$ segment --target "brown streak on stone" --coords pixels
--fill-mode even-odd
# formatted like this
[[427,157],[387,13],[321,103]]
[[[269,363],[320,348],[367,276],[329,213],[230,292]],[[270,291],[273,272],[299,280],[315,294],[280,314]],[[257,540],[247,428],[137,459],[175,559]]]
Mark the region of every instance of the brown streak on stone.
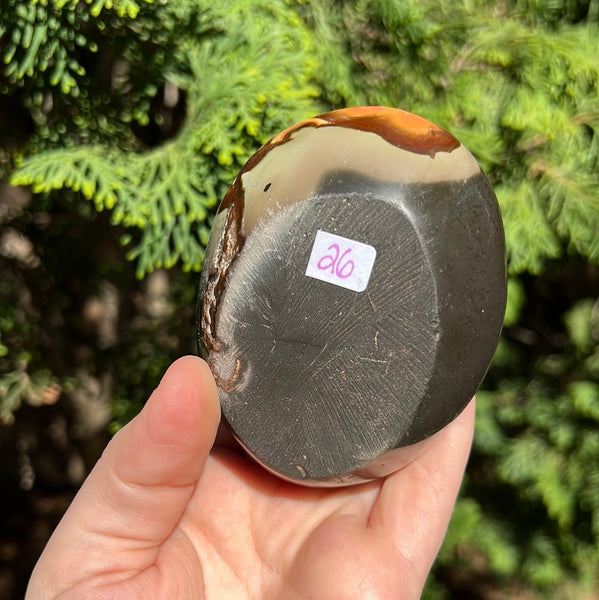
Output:
[[208,363],[212,372],[217,387],[227,393],[233,393],[239,377],[241,370],[241,363],[240,359],[236,359],[235,365],[231,377],[228,379],[224,379],[217,374],[214,368],[213,359],[209,359]]
[[367,106],[334,111],[320,115],[319,119],[326,121],[329,125],[349,128],[367,132],[375,133],[393,145],[417,154],[425,154],[433,157],[438,152],[450,152],[460,146],[460,142],[453,136],[433,123],[419,116],[397,109],[383,107]]
[[244,207],[244,192],[240,176],[238,176],[230,187],[223,200],[230,208],[224,228],[222,247],[220,248],[216,268],[209,271],[207,284],[201,305],[201,341],[206,352],[222,350],[223,344],[217,337],[215,320],[219,300],[224,288],[225,282],[232,264],[242,248],[246,238],[241,232]]
[[[305,120],[290,127],[274,137],[257,151],[247,162],[239,173],[237,180],[241,179],[242,174],[253,169],[270,150],[291,140],[296,132],[306,127],[321,127],[334,126],[374,133],[396,147],[418,154],[429,155],[432,159],[437,152],[451,152],[462,144],[448,132],[424,118],[402,110],[378,106],[364,106],[333,111]],[[228,207],[228,192],[219,209],[220,212]]]

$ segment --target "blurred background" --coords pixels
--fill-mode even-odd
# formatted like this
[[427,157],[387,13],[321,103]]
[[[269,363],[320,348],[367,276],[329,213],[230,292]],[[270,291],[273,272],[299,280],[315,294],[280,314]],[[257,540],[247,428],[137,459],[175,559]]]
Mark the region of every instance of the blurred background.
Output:
[[475,442],[464,485],[444,544],[423,596],[430,600],[599,599],[599,3],[595,0],[271,0],[38,0],[2,0],[0,17],[0,599],[20,598],[44,543],[109,438],[136,414],[172,359],[195,350],[195,295],[203,253],[215,208],[239,168],[262,143],[292,123],[330,109],[363,104],[392,105],[422,115],[452,132],[477,157],[496,190],[505,224],[509,281],[505,329],[492,366],[479,395]]

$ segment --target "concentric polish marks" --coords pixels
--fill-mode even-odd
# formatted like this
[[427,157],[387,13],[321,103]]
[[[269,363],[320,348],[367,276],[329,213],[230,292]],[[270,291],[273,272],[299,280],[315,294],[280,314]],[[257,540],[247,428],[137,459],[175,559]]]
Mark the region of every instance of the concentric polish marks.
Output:
[[414,459],[434,435],[461,412],[481,383],[494,352],[502,325],[506,291],[504,238],[497,202],[489,184],[472,155],[449,133],[420,117],[391,108],[363,107],[332,112],[294,125],[271,140],[248,161],[233,182],[216,215],[200,282],[198,310],[198,342],[218,384],[223,418],[244,449],[268,470],[283,478],[307,485],[346,485],[385,475]]

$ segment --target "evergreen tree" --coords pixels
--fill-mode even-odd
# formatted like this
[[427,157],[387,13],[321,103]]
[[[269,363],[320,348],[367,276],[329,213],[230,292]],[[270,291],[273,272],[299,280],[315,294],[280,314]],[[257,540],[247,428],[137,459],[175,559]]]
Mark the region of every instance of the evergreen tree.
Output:
[[[598,139],[599,111],[599,4],[592,2],[489,2],[438,4],[433,2],[360,0],[336,5],[354,61],[353,80],[368,102],[397,105],[430,118],[452,131],[479,158],[497,193],[505,226],[510,277],[505,332],[483,392],[479,393],[477,427],[473,455],[466,482],[436,572],[450,581],[459,565],[467,572],[499,577],[544,589],[541,597],[577,597],[596,584],[598,575],[599,461],[599,337],[598,333],[599,249]],[[568,595],[568,580],[573,578],[583,584]],[[428,595],[442,597],[441,588],[430,583]]]
[[[465,486],[427,594],[440,599],[463,585],[484,597],[483,581],[508,591],[530,586],[540,597],[573,598],[597,586],[599,555],[599,250],[599,4],[594,0],[519,0],[440,3],[429,0],[221,0],[174,0],[164,3],[141,0],[47,0],[28,3],[4,0],[0,8],[1,106],[0,179],[33,192],[31,200],[16,189],[3,188],[0,221],[0,418],[8,424],[22,402],[36,405],[53,402],[81,383],[75,371],[84,364],[96,374],[109,371],[116,382],[111,389],[116,426],[132,415],[167,362],[190,343],[195,278],[185,273],[199,271],[214,209],[237,170],[261,143],[293,122],[331,108],[365,103],[397,106],[434,120],[457,136],[477,157],[497,191],[505,226],[510,279],[504,332],[493,366],[478,399],[477,432]],[[134,281],[160,268],[168,269],[176,306],[162,319],[126,320],[108,354],[98,338],[84,343],[93,352],[73,354],[68,349],[85,338],[77,311],[90,295],[103,295],[107,282],[119,289],[122,315],[135,315],[139,308],[129,299],[144,293],[144,282]],[[122,263],[118,240],[124,247],[133,268]]]

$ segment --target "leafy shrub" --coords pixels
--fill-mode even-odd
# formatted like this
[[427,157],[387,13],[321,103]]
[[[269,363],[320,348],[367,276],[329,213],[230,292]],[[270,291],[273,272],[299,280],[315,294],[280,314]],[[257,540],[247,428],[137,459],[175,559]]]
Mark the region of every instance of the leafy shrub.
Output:
[[[192,348],[194,278],[185,274],[199,270],[214,208],[243,161],[270,136],[299,119],[339,106],[365,103],[398,106],[434,120],[454,133],[478,158],[496,190],[504,218],[510,275],[504,334],[479,399],[475,443],[465,485],[427,593],[431,599],[467,587],[470,594],[485,596],[485,585],[538,589],[539,597],[577,597],[597,583],[599,558],[599,313],[599,178],[599,62],[599,4],[582,0],[437,3],[430,0],[254,0],[178,0],[167,3],[126,0],[48,0],[30,4],[5,0],[0,9],[4,138],[0,153],[0,176],[32,190],[32,198],[0,213],[0,417],[9,422],[20,402],[54,401],[78,385],[77,370],[82,366],[96,375],[111,372],[114,428],[132,416],[171,358]],[[111,286],[118,291],[119,335],[107,345],[86,330],[81,307]],[[171,305],[156,317],[144,309],[148,291],[139,279],[168,268]],[[1,241],[20,238],[30,252],[12,254]],[[80,352],[68,351],[76,339]]]

